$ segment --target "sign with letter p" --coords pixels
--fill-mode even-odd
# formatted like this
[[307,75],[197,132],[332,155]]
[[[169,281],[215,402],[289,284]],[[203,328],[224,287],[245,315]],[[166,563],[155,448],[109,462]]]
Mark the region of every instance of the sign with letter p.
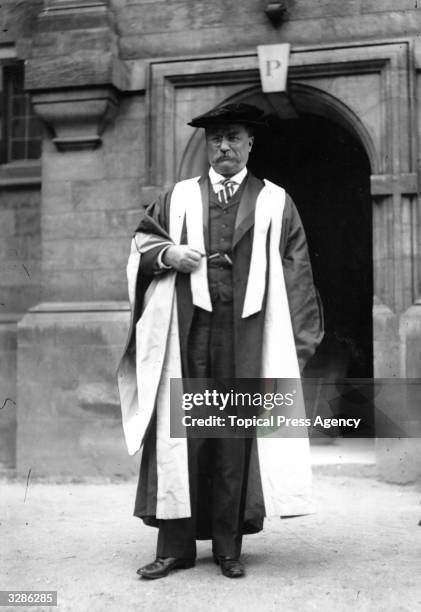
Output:
[[286,91],[289,53],[290,51],[290,45],[286,42],[285,44],[263,45],[257,46],[259,64],[259,68],[263,92],[267,93],[272,92],[281,92]]

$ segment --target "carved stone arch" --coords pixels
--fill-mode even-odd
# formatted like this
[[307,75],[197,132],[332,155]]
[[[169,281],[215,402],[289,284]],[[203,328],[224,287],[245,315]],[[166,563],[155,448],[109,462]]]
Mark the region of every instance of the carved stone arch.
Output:
[[293,104],[297,111],[321,116],[327,118],[340,125],[354,137],[362,146],[368,157],[372,174],[380,173],[380,159],[374,143],[369,133],[360,117],[338,98],[326,92],[312,86],[300,83],[292,83],[289,90],[289,94]]
[[[263,176],[285,187],[296,202],[306,230],[316,283],[326,306],[326,336],[324,346],[305,372],[309,376],[371,376],[373,360],[372,325],[372,228],[370,202],[370,174],[378,169],[378,159],[372,139],[362,122],[346,104],[328,93],[303,83],[291,83],[288,94],[264,94],[259,85],[249,86],[224,99],[220,104],[243,102],[256,105],[266,113],[271,128],[257,135],[253,156],[249,159],[249,168],[258,176]],[[180,161],[180,178],[202,174],[207,166],[203,132],[200,128],[191,135]],[[339,160],[349,160],[349,168],[356,169],[355,161],[358,156],[358,180],[348,183]],[[336,254],[335,265],[324,265],[333,259],[329,252],[330,247]],[[308,152],[317,152],[313,162]],[[302,163],[294,164],[296,159],[302,159]],[[335,249],[343,247],[339,254]],[[345,322],[349,310],[349,322]],[[353,240],[357,234],[360,240]],[[357,300],[362,306],[355,306]]]
[[[380,174],[381,170],[379,156],[373,141],[362,120],[343,102],[330,94],[315,87],[301,83],[292,82],[289,87],[288,101],[284,93],[264,94],[259,86],[253,86],[239,92],[222,101],[220,105],[236,102],[242,102],[256,105],[268,114],[277,114],[281,117],[290,118],[294,110],[299,114],[303,113],[317,115],[330,120],[340,125],[354,137],[362,146],[368,157],[372,174]],[[206,155],[202,129],[197,129],[191,137],[184,151],[181,161],[178,174],[179,179],[201,174],[206,167]]]

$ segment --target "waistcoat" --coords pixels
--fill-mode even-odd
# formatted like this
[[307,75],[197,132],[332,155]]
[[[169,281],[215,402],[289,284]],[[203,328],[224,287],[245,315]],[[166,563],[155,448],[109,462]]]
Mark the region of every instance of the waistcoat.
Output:
[[[236,217],[238,208],[247,178],[246,176],[234,195],[230,198],[227,204],[223,205],[219,202],[218,198],[209,180],[209,251],[208,256],[216,253],[227,254],[232,260],[232,255],[231,251]],[[223,302],[231,302],[233,298],[232,277],[232,267],[229,262],[222,257],[218,257],[213,259],[208,259],[208,280],[210,296],[213,303],[219,299]]]

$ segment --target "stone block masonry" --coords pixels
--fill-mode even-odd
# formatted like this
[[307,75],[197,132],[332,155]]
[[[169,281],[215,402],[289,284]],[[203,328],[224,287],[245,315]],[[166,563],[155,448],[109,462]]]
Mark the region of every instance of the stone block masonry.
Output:
[[17,439],[17,474],[24,477],[29,471],[37,477],[56,476],[78,479],[93,476],[126,477],[137,473],[137,459],[129,458],[125,447],[121,425],[120,408],[116,382],[116,371],[126,336],[129,316],[126,302],[63,303],[57,304],[41,304],[23,317],[18,326],[18,346],[17,405],[19,425]]

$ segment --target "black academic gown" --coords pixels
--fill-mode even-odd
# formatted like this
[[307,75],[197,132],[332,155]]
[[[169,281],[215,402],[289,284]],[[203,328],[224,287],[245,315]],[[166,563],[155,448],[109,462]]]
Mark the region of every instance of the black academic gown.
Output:
[[[314,284],[304,230],[297,210],[291,198],[287,194],[284,208],[281,238],[279,245],[300,371],[312,355],[323,337],[321,307]],[[241,318],[248,277],[252,248],[255,202],[265,183],[249,173],[238,209],[232,245],[232,258],[235,376],[239,378],[260,378],[265,299],[261,311],[245,319]],[[134,515],[141,517],[147,525],[159,525],[154,515],[156,504],[156,458],[152,422],[145,442],[140,480]],[[190,287],[189,275],[179,273],[176,282],[181,357],[184,376],[189,376],[187,350],[194,309]],[[244,533],[254,533],[262,528],[262,513],[263,503],[256,447],[254,443],[251,453],[244,526]],[[150,205],[142,215],[136,231],[149,232],[168,238],[172,188]],[[135,321],[140,315],[140,307],[147,287],[156,274],[166,274],[157,267],[157,257],[162,247],[158,247],[142,255],[137,285],[137,302],[139,310],[134,316]],[[204,175],[199,180],[203,209],[205,246],[207,249],[209,193],[208,176]],[[198,524],[197,538],[210,538],[208,528],[209,522],[204,515],[202,523]],[[181,237],[181,244],[187,244],[185,225]]]

